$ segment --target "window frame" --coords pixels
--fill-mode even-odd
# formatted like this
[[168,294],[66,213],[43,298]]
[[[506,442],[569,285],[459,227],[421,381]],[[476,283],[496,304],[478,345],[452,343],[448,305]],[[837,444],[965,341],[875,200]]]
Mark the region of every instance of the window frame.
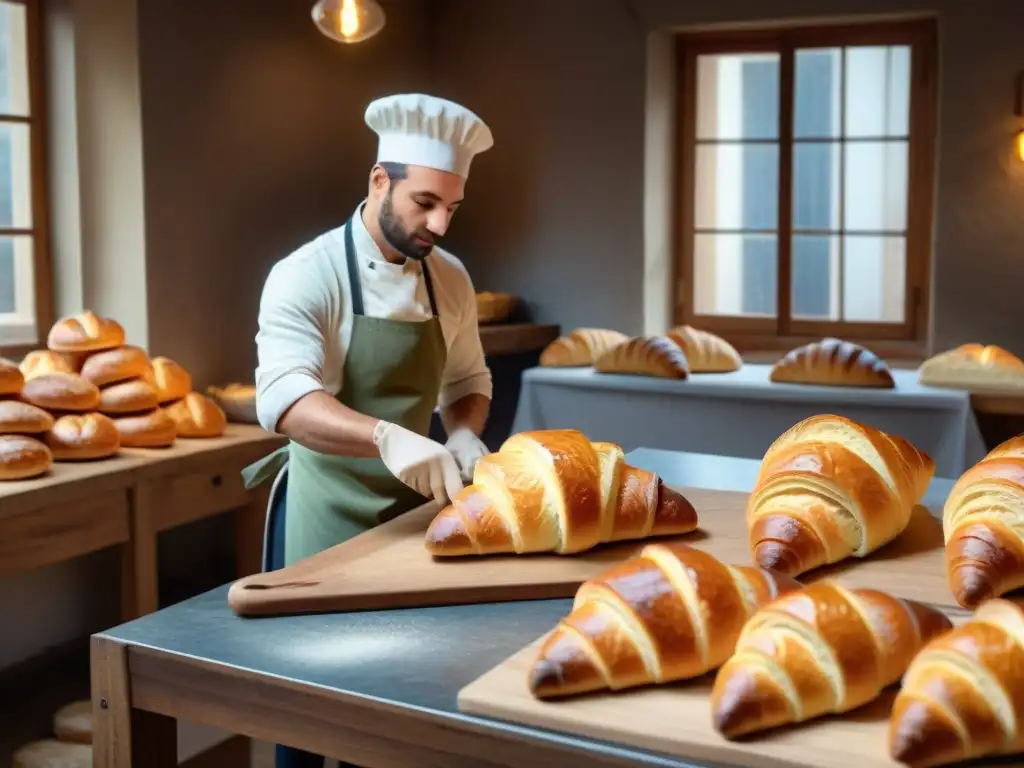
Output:
[[0,115],[0,122],[17,122],[29,125],[30,204],[32,208],[32,226],[28,228],[0,228],[0,235],[27,235],[31,237],[33,248],[33,279],[35,332],[32,337],[22,337],[9,341],[2,330],[14,327],[0,322],[0,355],[17,357],[41,346],[53,321],[53,304],[50,250],[49,189],[47,149],[46,96],[44,65],[44,34],[42,14],[42,0],[4,0],[14,5],[25,6],[27,84],[30,108],[28,116]]
[[[676,256],[673,307],[675,324],[685,323],[720,334],[742,351],[785,350],[832,335],[870,345],[878,354],[921,356],[926,348],[929,315],[937,99],[937,22],[933,17],[910,20],[769,27],[752,29],[685,32],[675,35],[677,76],[676,151]],[[791,299],[794,52],[798,49],[909,44],[911,55],[907,188],[905,319],[904,324],[864,322],[805,320],[790,318]],[[776,317],[770,318],[697,314],[694,310],[694,265],[697,132],[697,56],[730,53],[772,53],[780,55],[778,148],[779,154]]]

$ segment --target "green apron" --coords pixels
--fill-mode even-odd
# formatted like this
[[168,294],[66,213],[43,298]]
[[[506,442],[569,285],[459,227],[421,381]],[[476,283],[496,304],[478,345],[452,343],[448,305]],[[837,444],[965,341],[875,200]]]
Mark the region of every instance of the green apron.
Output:
[[[345,358],[342,390],[336,397],[342,404],[358,412],[394,423],[426,437],[437,402],[447,353],[426,261],[421,263],[433,317],[420,323],[370,317],[365,315],[351,220],[344,226],[344,242],[353,313],[353,327]],[[352,458],[321,454],[292,441],[288,445],[243,470],[246,487],[251,488],[277,475],[286,464],[288,473],[285,524],[285,564],[291,564],[347,540],[379,524],[425,503],[427,499],[397,479],[379,458]]]

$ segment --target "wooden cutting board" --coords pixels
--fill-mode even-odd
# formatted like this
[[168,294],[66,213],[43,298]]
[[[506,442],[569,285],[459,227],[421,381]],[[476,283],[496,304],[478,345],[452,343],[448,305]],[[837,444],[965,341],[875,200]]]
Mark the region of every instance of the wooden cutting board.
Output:
[[[231,585],[228,601],[235,612],[242,616],[278,615],[572,597],[581,583],[640,550],[647,541],[607,546],[573,556],[543,555],[473,556],[454,558],[433,558],[424,547],[424,534],[438,507],[431,503],[294,565],[273,572],[246,577]],[[941,523],[923,507],[916,507],[910,526],[898,539],[863,560],[853,559],[800,577],[805,582],[831,575],[851,586],[896,590],[900,596],[940,605],[955,605],[946,581]],[[745,521],[746,493],[690,488],[678,488],[698,510],[700,529],[686,536],[662,539],[688,543],[732,564],[751,564]]]
[[[565,732],[579,737],[616,742],[642,750],[666,754],[685,761],[758,768],[905,768],[888,756],[888,716],[896,688],[887,689],[879,699],[852,712],[748,736],[743,741],[729,742],[713,729],[709,703],[715,673],[679,683],[615,692],[607,692],[553,701],[541,701],[533,697],[526,683],[543,637],[463,688],[458,695],[458,709],[464,713],[495,718],[517,724]],[[955,624],[966,619],[966,611],[952,609],[948,613]]]

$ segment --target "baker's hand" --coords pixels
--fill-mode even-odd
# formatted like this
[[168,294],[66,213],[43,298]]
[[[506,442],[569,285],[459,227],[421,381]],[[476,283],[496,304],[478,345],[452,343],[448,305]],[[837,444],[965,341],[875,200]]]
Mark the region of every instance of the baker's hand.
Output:
[[489,449],[476,435],[472,430],[464,428],[454,429],[445,445],[457,462],[461,470],[462,479],[466,482],[471,482],[475,465],[478,459],[490,453]]
[[464,487],[460,476],[458,464],[450,451],[439,443],[395,424],[381,421],[374,430],[373,440],[385,465],[400,481],[427,498],[433,498],[442,505],[446,504]]

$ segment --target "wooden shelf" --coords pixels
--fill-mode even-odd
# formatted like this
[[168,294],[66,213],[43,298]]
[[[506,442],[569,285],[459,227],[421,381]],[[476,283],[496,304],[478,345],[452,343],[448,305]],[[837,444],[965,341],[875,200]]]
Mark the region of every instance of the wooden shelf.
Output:
[[560,334],[560,326],[555,324],[509,323],[506,324],[481,325],[479,331],[485,355],[490,356],[515,354],[541,350]]
[[1013,393],[995,393],[971,392],[971,403],[974,410],[980,413],[1016,416],[1024,416],[1024,393],[1019,394]]

